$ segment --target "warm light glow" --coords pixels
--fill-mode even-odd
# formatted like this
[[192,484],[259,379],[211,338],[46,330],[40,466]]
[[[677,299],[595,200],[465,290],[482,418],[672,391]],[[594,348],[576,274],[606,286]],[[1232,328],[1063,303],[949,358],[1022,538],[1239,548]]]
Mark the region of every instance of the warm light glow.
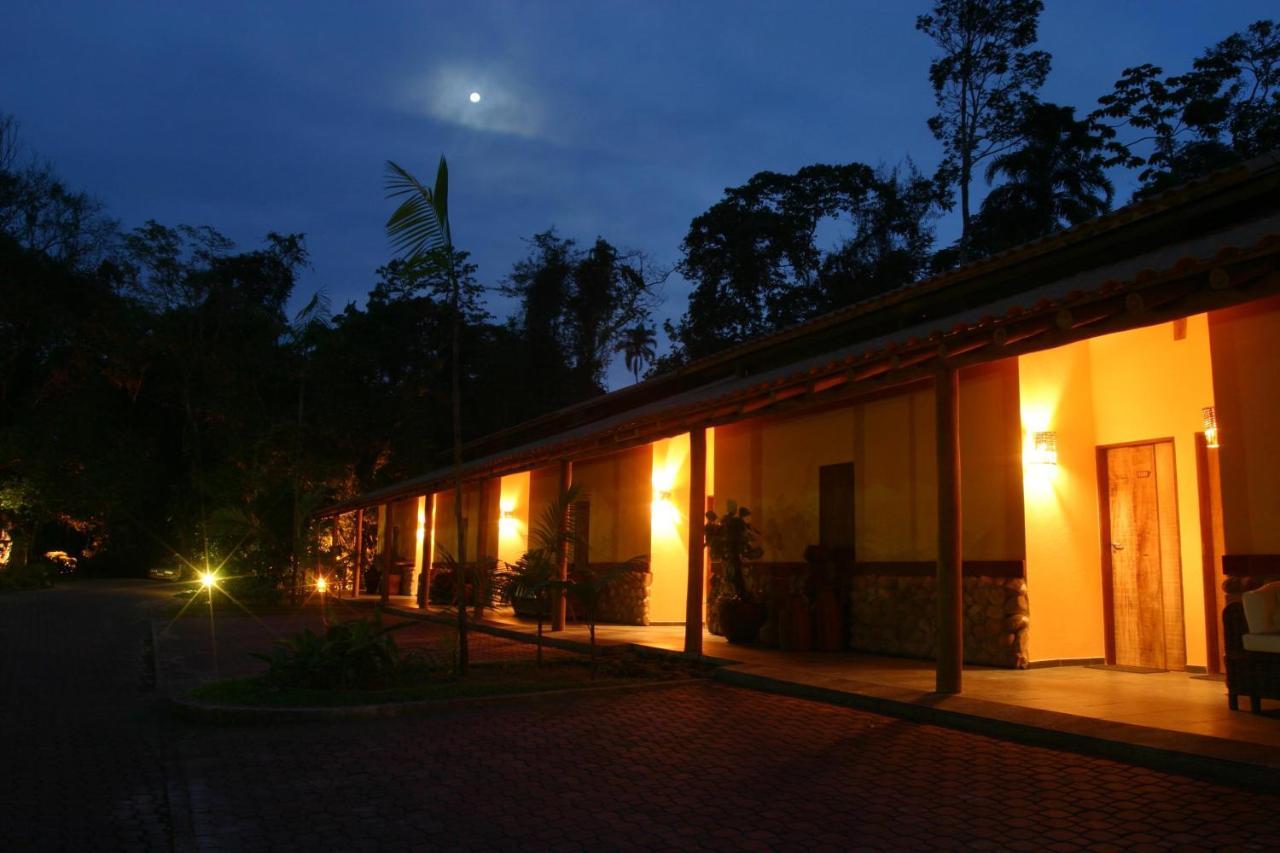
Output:
[[498,515],[497,519],[498,559],[510,563],[516,562],[528,547],[530,504],[531,473],[527,471],[504,476],[500,479],[498,493]]
[[1202,408],[1202,416],[1203,430],[1205,437],[1207,448],[1219,448],[1218,427],[1216,417],[1216,407],[1210,406]]
[[1057,465],[1058,461],[1057,444],[1057,433],[1053,431],[1039,431],[1032,434],[1032,452],[1030,460],[1032,464],[1049,465]]
[[517,535],[519,528],[519,522],[511,510],[502,510],[499,520],[499,531],[502,536],[507,537]]
[[322,575],[316,579],[316,583],[315,585],[317,592],[322,593],[326,592],[327,588],[327,583],[326,579]]
[[204,588],[210,589],[216,585],[216,577],[214,573],[210,572],[204,572],[201,576],[201,583]]

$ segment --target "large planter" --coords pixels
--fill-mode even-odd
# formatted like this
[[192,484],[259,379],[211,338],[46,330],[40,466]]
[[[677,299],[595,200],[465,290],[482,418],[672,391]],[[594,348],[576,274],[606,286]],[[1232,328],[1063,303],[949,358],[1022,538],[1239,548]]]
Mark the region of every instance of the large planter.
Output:
[[731,643],[742,644],[754,642],[765,620],[766,612],[763,605],[733,596],[722,598],[719,603],[719,621],[725,637]]
[[550,596],[541,599],[534,597],[518,597],[512,599],[512,606],[515,615],[520,617],[537,618],[541,615],[543,619],[550,619]]

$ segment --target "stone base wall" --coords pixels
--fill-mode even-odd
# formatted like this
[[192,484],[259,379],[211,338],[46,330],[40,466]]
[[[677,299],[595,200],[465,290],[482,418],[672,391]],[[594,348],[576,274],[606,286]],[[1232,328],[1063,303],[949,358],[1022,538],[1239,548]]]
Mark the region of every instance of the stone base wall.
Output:
[[[649,625],[649,591],[653,577],[649,571],[626,571],[605,589],[602,593],[597,616],[597,623],[644,626]],[[574,614],[580,622],[583,614]]]
[[[937,653],[936,619],[937,607],[936,582],[933,577],[901,577],[877,575],[858,575],[853,578],[850,593],[850,647],[855,650],[933,659]],[[1018,668],[1026,668],[1029,658],[1029,606],[1025,579],[966,577],[964,581],[964,658],[966,663]]]

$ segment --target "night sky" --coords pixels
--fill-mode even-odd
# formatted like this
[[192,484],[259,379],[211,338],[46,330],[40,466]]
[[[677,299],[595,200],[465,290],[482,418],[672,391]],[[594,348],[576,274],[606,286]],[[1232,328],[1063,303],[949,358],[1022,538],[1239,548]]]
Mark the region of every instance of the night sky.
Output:
[[[249,249],[269,230],[306,233],[313,261],[296,298],[324,287],[336,309],[363,298],[389,254],[382,227],[392,205],[383,198],[383,161],[392,158],[429,180],[441,151],[449,156],[454,243],[472,252],[484,282],[496,285],[525,252],[524,239],[550,225],[585,244],[599,235],[670,267],[690,220],[759,169],[787,171],[815,162],[896,163],[909,154],[926,173],[936,165],[940,150],[924,123],[934,108],[926,72],[934,47],[912,24],[928,2],[746,3],[742,2],[282,3],[11,3],[0,8],[0,111],[16,115],[28,150],[52,161],[70,183],[102,199],[126,228],[152,218],[167,224],[211,224]],[[1088,111],[1127,66],[1149,61],[1180,72],[1206,47],[1276,10],[1273,2],[1142,2],[1050,0],[1041,21],[1041,46],[1053,54],[1053,71],[1041,97]],[[688,287],[675,276],[666,285],[662,318],[681,315]],[[939,222],[939,239],[950,241],[957,230],[953,216]],[[1123,203],[1133,186],[1122,180],[1116,198]]]

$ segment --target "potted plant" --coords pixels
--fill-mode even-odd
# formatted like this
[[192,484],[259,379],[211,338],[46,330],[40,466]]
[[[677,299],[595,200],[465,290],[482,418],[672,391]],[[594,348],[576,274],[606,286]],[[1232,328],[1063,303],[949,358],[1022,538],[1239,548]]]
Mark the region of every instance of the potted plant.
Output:
[[544,621],[551,616],[552,595],[565,594],[570,582],[559,578],[560,566],[567,548],[576,542],[571,508],[581,495],[581,487],[571,486],[548,506],[540,522],[532,532],[530,549],[515,563],[506,563],[495,579],[496,587],[501,601],[511,604],[517,615],[534,615],[537,620],[537,662],[542,664],[542,638]]
[[765,609],[760,603],[753,601],[746,587],[743,567],[745,562],[759,559],[763,552],[758,543],[758,531],[748,520],[750,513],[748,508],[739,506],[733,501],[729,501],[727,510],[723,518],[712,511],[706,512],[705,540],[712,559],[719,562],[722,568],[722,593],[717,605],[719,620],[726,639],[733,643],[745,643],[754,641],[765,618]]

